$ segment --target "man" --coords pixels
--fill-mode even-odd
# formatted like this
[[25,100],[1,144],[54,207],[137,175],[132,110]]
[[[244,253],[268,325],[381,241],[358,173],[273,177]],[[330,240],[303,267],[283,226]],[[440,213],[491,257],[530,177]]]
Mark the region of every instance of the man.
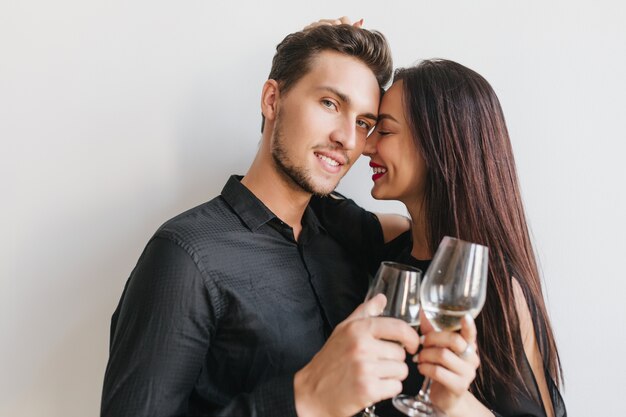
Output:
[[376,122],[381,87],[391,78],[391,57],[383,35],[347,25],[318,27],[287,36],[278,46],[269,79],[262,88],[261,103],[263,118],[262,141],[254,161],[243,179],[231,177],[220,196],[165,223],[150,240],[130,277],[112,321],[110,356],[105,377],[101,411],[102,417],[208,415],[231,416],[350,416],[365,406],[399,393],[407,371],[403,346],[410,352],[417,350],[417,335],[407,324],[392,318],[371,318],[384,307],[384,296],[357,307],[367,290],[366,270],[327,234],[308,205],[312,195],[330,194],[362,151],[367,135]]

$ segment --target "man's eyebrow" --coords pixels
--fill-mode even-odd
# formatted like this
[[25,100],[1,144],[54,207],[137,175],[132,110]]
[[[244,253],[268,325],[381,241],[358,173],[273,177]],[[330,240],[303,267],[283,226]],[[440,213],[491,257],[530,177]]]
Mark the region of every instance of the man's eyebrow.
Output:
[[371,113],[366,113],[361,116],[368,119],[369,119],[375,122],[378,120],[377,116]]
[[[327,91],[337,96],[340,100],[349,105],[351,102],[350,98],[346,95],[335,88],[334,87],[326,86],[322,86],[317,89]],[[366,113],[360,116],[362,116],[362,117],[376,121],[378,117],[375,114],[371,113]]]
[[318,90],[324,90],[330,92],[338,97],[339,99],[347,104],[350,104],[350,98],[346,95],[335,88],[334,87],[326,86],[322,86],[318,87]]
[[384,114],[379,114],[377,120],[379,122],[385,119],[388,119],[393,121],[397,123],[399,123],[393,116],[389,114],[383,113]]

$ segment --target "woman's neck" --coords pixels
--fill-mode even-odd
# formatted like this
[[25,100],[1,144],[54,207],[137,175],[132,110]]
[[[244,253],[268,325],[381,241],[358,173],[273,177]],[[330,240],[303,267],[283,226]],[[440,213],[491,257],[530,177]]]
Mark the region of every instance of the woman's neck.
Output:
[[425,208],[423,202],[421,201],[414,202],[410,204],[405,203],[406,206],[412,220],[412,225],[411,229],[413,246],[412,245],[411,256],[419,260],[428,260],[432,259],[432,251],[429,247],[426,231],[427,220],[424,211]]

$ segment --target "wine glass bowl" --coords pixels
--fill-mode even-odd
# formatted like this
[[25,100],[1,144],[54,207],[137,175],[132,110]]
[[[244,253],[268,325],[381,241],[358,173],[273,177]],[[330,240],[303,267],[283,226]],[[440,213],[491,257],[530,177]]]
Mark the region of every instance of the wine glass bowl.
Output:
[[467,312],[475,318],[485,304],[488,267],[488,247],[463,241],[446,236],[442,241],[424,277],[424,282],[421,288],[420,301],[425,314],[437,331],[445,330],[452,331],[460,329],[462,318]]
[[381,263],[378,271],[366,296],[366,301],[378,294],[384,294],[388,300],[380,316],[397,318],[407,322],[410,326],[415,327],[419,325],[420,297],[420,282],[422,271],[414,267],[394,262],[386,261]]

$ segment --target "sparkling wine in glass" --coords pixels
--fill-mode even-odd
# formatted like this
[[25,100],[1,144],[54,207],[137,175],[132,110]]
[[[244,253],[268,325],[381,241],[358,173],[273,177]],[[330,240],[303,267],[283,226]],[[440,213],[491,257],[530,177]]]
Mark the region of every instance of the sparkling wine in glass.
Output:
[[[366,297],[366,301],[372,298],[378,294],[385,294],[387,302],[380,316],[391,317],[400,319],[406,322],[417,330],[419,325],[420,297],[420,283],[422,271],[416,268],[406,265],[394,262],[388,262],[386,261],[381,264],[371,285]],[[376,417],[374,406],[370,406],[365,409],[362,414],[363,417]]]
[[[485,302],[488,270],[488,248],[481,245],[464,241],[446,236],[442,241],[425,275],[421,286],[420,295],[421,307],[436,331],[455,331],[461,328],[461,318],[468,312],[474,319],[481,310]],[[408,416],[429,417],[442,417],[446,415],[430,402],[430,389],[432,382],[430,378],[426,378],[423,386],[417,396],[400,395],[394,398],[393,403],[396,408]]]

